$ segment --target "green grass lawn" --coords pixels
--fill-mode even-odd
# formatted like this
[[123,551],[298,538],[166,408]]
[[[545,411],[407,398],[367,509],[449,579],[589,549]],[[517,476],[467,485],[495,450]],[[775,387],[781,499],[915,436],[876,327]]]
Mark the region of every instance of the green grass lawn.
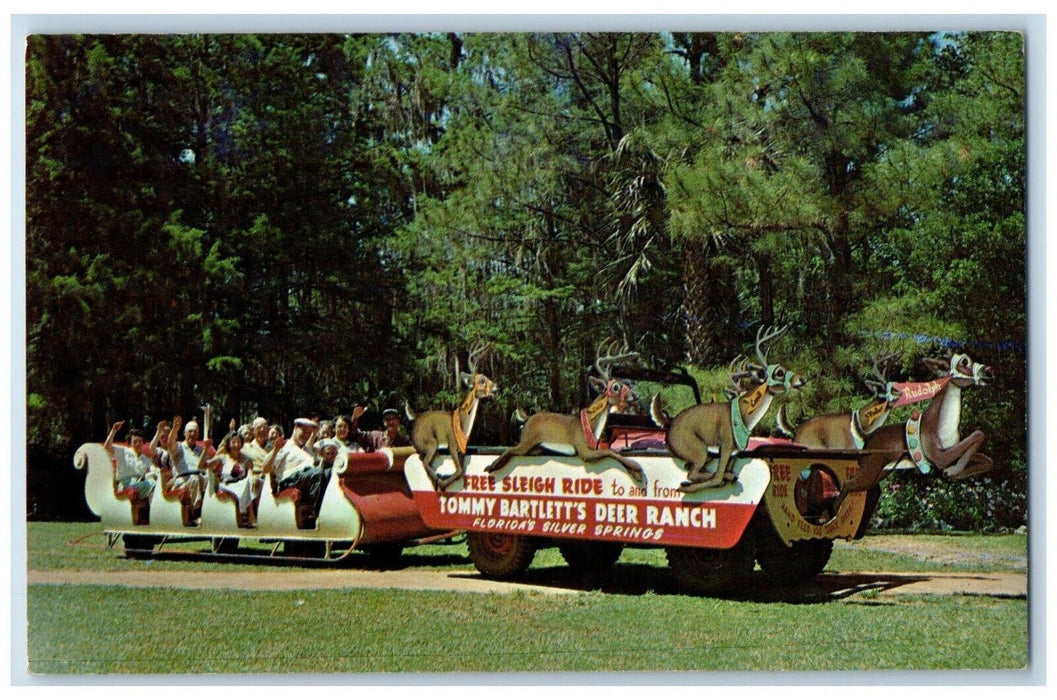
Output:
[[[902,596],[750,593],[735,600],[684,595],[670,580],[661,550],[626,550],[614,571],[598,588],[570,596],[531,593],[485,594],[358,589],[236,592],[141,589],[87,585],[31,585],[28,592],[29,670],[44,674],[140,673],[278,673],[561,671],[677,671],[1021,669],[1028,661],[1027,600],[969,596]],[[116,550],[105,551],[99,535],[69,544],[98,530],[98,524],[28,523],[29,569],[60,568],[107,570],[262,570],[276,567],[161,557],[148,561],[127,560]],[[935,560],[865,548],[861,542],[840,545],[828,570],[936,570]],[[1024,537],[971,537],[935,542],[990,555],[995,566],[1016,570],[1018,554],[1026,554]],[[473,571],[463,544],[412,549],[405,562],[412,567]],[[524,580],[554,583],[569,575],[555,550],[544,550]]]

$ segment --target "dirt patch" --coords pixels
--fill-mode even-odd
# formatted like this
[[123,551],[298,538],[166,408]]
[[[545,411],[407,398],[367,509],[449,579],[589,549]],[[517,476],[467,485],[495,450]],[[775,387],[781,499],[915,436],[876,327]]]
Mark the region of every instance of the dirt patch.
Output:
[[112,572],[72,570],[39,570],[27,572],[27,584],[87,584],[138,587],[168,587],[193,589],[240,590],[270,590],[275,591],[317,589],[382,588],[410,590],[439,590],[484,593],[508,593],[516,591],[556,594],[570,594],[578,591],[553,587],[489,580],[475,573],[429,571],[409,569],[392,571],[359,571],[343,569],[287,572],[246,572],[134,571]]
[[[561,582],[545,585],[490,580],[472,572],[442,572],[409,569],[393,571],[328,570],[285,572],[204,572],[135,571],[113,572],[66,570],[39,570],[27,572],[27,583],[32,584],[60,584],[231,590],[271,590],[382,588],[427,591],[450,591],[476,593],[512,593],[518,591],[531,594],[566,595],[582,592],[584,588],[570,587]],[[843,598],[855,595],[980,595],[1004,597],[1027,597],[1027,575],[1019,572],[982,573],[912,572],[875,572],[827,573],[805,587],[804,592],[831,598]]]
[[996,566],[1026,571],[1028,564],[1027,555],[1001,554],[978,550],[961,544],[956,536],[939,540],[921,536],[879,535],[870,535],[863,539],[852,543],[836,542],[835,546],[853,549],[864,549],[906,556],[925,562],[939,566],[989,567]]
[[1016,572],[977,573],[915,572],[857,572],[853,573],[825,573],[819,577],[819,582],[832,588],[845,586],[832,592],[839,597],[872,591],[882,596],[905,595],[978,595],[1000,597],[1027,598],[1027,574]]

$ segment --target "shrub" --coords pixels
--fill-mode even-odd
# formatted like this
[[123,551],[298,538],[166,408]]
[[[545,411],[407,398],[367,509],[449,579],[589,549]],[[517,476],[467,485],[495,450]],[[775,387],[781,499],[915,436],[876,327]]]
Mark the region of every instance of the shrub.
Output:
[[873,528],[979,531],[977,532],[1000,532],[1013,530],[1027,523],[1027,504],[1026,489],[1007,479],[997,483],[989,478],[973,479],[963,482],[953,481],[937,473],[924,475],[914,471],[904,471],[891,476],[882,486],[882,495],[872,523]]

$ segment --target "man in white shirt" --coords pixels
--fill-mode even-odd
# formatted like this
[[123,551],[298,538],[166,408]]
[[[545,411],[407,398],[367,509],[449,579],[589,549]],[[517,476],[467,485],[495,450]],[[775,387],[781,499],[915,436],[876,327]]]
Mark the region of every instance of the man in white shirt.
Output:
[[115,460],[115,480],[121,489],[134,489],[138,498],[145,501],[149,500],[156,485],[158,475],[154,467],[152,458],[145,451],[145,438],[142,431],[134,428],[129,431],[129,447],[112,444],[117,433],[124,424],[124,420],[114,423],[104,445],[104,447]]
[[182,417],[176,416],[173,421],[173,426],[169,437],[169,441],[173,475],[173,479],[170,490],[181,492],[181,501],[191,509],[191,517],[196,517],[200,513],[204,484],[204,475],[199,469],[199,463],[205,452],[202,446],[198,444],[199,427],[196,421],[191,420],[184,427],[184,440],[178,442],[177,438],[182,422]]
[[268,442],[269,423],[264,417],[256,417],[250,426],[250,433],[243,445],[242,453],[252,459],[254,472],[259,473],[270,449]]
[[262,466],[263,473],[273,473],[273,492],[277,493],[290,488],[297,488],[301,493],[299,503],[317,505],[323,488],[324,468],[316,464],[316,458],[311,450],[310,441],[317,428],[317,424],[306,418],[300,418],[295,421],[295,425],[291,439],[287,440],[280,438],[276,440]]

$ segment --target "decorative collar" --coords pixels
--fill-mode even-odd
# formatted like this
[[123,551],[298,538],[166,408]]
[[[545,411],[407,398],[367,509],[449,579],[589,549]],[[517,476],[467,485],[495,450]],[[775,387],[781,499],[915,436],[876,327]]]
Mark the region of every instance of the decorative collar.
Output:
[[906,443],[910,456],[915,463],[921,473],[925,474],[930,472],[933,465],[924,453],[920,438],[920,424],[923,417],[923,413],[914,409],[910,418],[906,423],[905,433]]
[[739,451],[747,448],[749,440],[750,433],[744,421],[738,401],[731,401],[731,421],[735,443]]

